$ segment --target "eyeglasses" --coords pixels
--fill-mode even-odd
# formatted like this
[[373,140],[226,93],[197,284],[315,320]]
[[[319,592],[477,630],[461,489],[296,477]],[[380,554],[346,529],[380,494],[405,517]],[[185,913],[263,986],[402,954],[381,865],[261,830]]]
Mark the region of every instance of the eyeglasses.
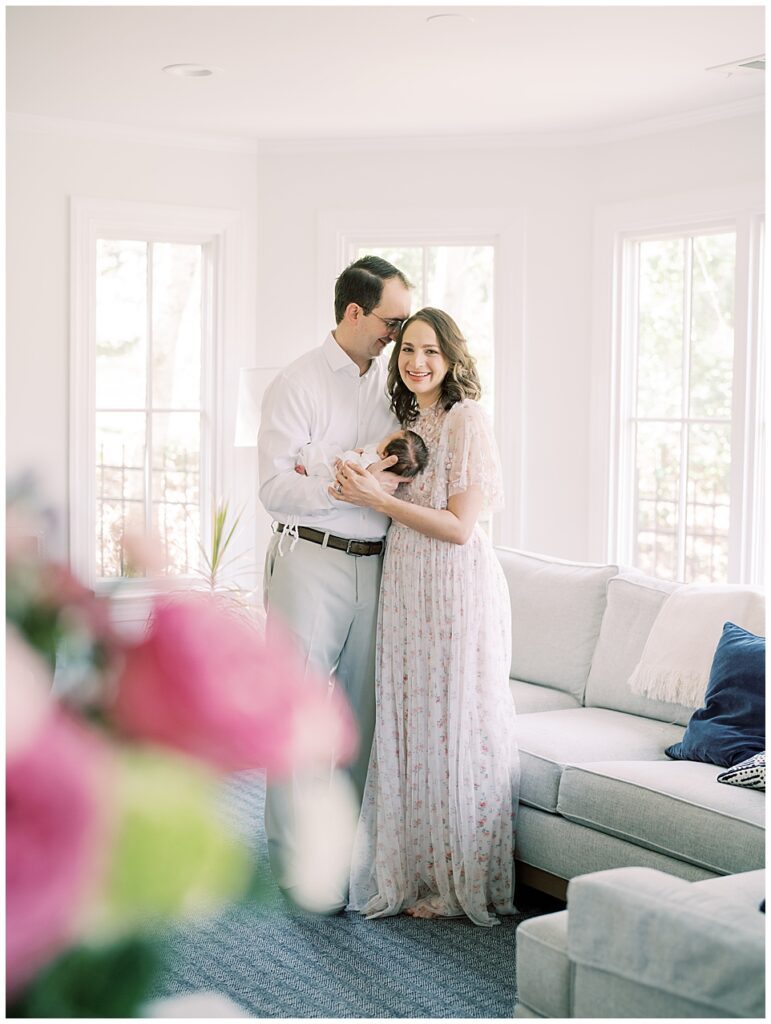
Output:
[[386,327],[388,333],[394,333],[399,331],[404,323],[404,319],[399,319],[393,318],[385,319],[373,312],[371,314],[381,321]]

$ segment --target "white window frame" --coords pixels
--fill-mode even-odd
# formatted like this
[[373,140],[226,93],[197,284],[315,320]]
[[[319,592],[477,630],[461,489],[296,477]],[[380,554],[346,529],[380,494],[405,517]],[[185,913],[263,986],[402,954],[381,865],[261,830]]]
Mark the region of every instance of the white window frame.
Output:
[[[240,305],[243,287],[237,267],[244,265],[242,228],[238,211],[71,197],[71,278],[69,530],[70,563],[78,578],[98,592],[113,592],[116,580],[97,579],[95,559],[96,517],[95,391],[96,346],[95,329],[96,289],[96,242],[100,238],[200,244],[206,247],[204,282],[209,276],[211,303],[203,305],[209,329],[202,353],[202,373],[208,392],[201,397],[205,414],[201,458],[201,503],[203,540],[207,538],[208,517],[212,496],[230,497],[242,505],[253,499],[238,482],[233,444],[235,401],[225,402],[226,393],[235,396],[238,368],[254,361],[253,345],[239,328],[244,315]],[[119,603],[144,602],[159,588],[146,579],[124,579],[117,593]],[[244,554],[251,547],[245,529],[234,538],[233,554]],[[187,577],[172,577],[169,585],[182,585]],[[142,616],[135,610],[124,613],[127,619]]]
[[514,208],[418,208],[411,209],[327,210],[319,214],[318,229],[319,273],[318,290],[318,333],[328,330],[335,279],[349,262],[352,249],[377,241],[378,245],[490,245],[494,247],[494,313],[495,363],[494,426],[501,457],[507,507],[493,519],[493,539],[496,544],[517,548],[521,547],[523,526],[524,352],[525,270],[525,216],[523,210]]
[[677,195],[599,208],[595,220],[591,417],[590,550],[596,559],[631,565],[631,490],[629,476],[632,455],[627,427],[634,376],[634,352],[628,342],[632,327],[623,321],[623,295],[630,282],[623,280],[630,240],[728,228],[736,233],[735,327],[732,413],[732,451],[740,454],[731,466],[731,524],[729,534],[729,582],[760,583],[763,577],[763,557],[759,537],[762,527],[763,495],[759,493],[759,432],[763,408],[760,391],[761,343],[758,303],[761,285],[759,262],[764,190],[761,184]]

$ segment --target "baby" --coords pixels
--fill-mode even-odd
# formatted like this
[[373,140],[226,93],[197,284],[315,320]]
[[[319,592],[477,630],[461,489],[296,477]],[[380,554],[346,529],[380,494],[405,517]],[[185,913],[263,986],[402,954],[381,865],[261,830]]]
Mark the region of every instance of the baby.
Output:
[[334,479],[336,474],[335,461],[351,462],[364,468],[374,463],[393,455],[397,456],[397,462],[387,469],[406,480],[416,476],[426,467],[428,460],[428,450],[422,438],[412,430],[400,430],[388,436],[378,443],[360,448],[346,451],[338,446],[320,443],[310,443],[302,448],[299,453],[296,471],[304,475],[321,476]]

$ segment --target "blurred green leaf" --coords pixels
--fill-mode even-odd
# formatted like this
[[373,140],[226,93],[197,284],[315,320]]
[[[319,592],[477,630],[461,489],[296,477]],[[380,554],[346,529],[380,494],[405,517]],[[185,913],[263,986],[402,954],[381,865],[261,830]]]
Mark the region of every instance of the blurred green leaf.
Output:
[[136,1017],[158,972],[160,957],[154,943],[146,938],[132,937],[109,945],[101,946],[80,946],[70,949],[39,973],[20,998],[8,1007],[8,1016],[34,1018],[57,1017],[83,1018],[94,1017]]

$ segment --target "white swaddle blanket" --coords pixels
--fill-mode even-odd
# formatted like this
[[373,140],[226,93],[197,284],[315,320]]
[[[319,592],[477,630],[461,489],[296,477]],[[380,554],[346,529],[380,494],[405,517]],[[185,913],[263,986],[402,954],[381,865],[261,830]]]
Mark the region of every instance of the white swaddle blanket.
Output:
[[664,602],[648,637],[640,660],[629,680],[630,690],[650,698],[695,707],[702,706],[716,648],[726,622],[731,622],[756,635],[765,636],[765,605],[763,592],[740,585],[690,584],[678,588]]

